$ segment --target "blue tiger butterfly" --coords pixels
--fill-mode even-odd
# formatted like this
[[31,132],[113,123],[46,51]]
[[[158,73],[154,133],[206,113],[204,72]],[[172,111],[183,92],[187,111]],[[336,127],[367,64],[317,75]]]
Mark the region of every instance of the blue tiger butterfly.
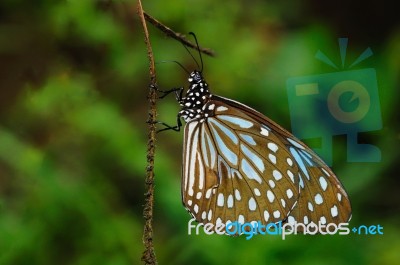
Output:
[[[192,216],[200,223],[225,224],[236,221],[240,223],[251,222],[274,223],[281,222],[309,224],[322,224],[347,222],[351,217],[351,207],[348,195],[337,177],[316,153],[289,132],[273,121],[259,112],[239,102],[212,94],[207,83],[203,77],[202,70],[195,70],[189,74],[189,88],[183,96],[183,87],[174,90],[181,109],[177,116],[178,125],[174,127],[168,126],[162,130],[170,129],[179,130],[181,126],[180,118],[185,120],[181,192],[183,204]],[[191,33],[194,37],[199,48],[195,34]],[[201,53],[199,53],[202,65]]]

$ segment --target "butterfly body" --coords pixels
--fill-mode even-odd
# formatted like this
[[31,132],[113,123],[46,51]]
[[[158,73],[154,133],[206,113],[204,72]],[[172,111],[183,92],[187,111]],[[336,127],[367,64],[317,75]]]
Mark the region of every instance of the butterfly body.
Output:
[[185,119],[182,177],[182,201],[189,213],[200,223],[225,224],[236,221],[240,223],[253,222],[269,223],[274,222],[295,222],[307,224],[312,222],[318,224],[347,222],[351,215],[350,201],[340,182],[328,166],[309,148],[290,133],[274,122],[257,111],[243,104],[211,93],[200,71],[193,71],[188,78],[190,85],[184,97],[179,95],[178,100],[182,108],[177,117]]
[[190,76],[188,79],[190,85],[185,97],[179,100],[180,106],[181,104],[182,109],[177,116],[184,118],[185,122],[189,122],[194,119],[204,119],[208,117],[210,113],[205,107],[210,100],[212,96],[208,89],[208,85],[202,77],[200,72],[195,71],[190,74]]

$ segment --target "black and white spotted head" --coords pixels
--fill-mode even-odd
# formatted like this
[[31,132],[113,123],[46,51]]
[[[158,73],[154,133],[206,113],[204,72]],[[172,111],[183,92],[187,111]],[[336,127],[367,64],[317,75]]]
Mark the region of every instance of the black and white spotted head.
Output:
[[192,71],[194,72],[191,72],[189,77],[188,80],[191,84],[191,85],[196,84],[205,83],[205,82],[202,76],[201,72],[200,72],[196,70]]
[[180,116],[184,118],[186,122],[188,122],[196,118],[204,118],[204,105],[209,101],[211,97],[211,93],[209,92],[208,85],[204,79],[200,71],[194,70],[196,71],[191,72],[189,76],[188,80],[190,84],[188,89],[185,95],[182,99],[180,103],[182,107],[182,109],[179,113]]

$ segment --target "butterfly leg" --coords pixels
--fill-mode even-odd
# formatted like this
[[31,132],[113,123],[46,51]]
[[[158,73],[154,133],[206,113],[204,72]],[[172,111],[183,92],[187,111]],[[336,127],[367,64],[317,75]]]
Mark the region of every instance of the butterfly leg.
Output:
[[[180,103],[182,102],[182,97],[184,88],[182,87],[178,88],[174,88],[170,90],[166,90],[166,91],[158,89],[156,86],[152,85],[150,85],[150,89],[153,89],[163,94],[164,95],[159,96],[160,100],[161,99],[173,92],[175,93],[176,100]],[[174,126],[172,126],[160,121],[155,121],[152,123],[156,124],[160,124],[164,126],[166,127],[157,131],[157,133],[168,130],[180,131],[180,129],[182,125],[180,118],[180,116],[178,113],[177,120],[177,124]]]
[[177,131],[178,132],[182,126],[181,119],[180,121],[180,116],[178,113],[177,120],[177,124],[174,126],[169,125],[161,121],[148,121],[145,123],[152,124],[160,124],[164,126],[165,126],[165,128],[157,130],[156,133],[158,133],[162,131],[171,130]]
[[179,114],[177,117],[177,125],[173,126],[171,126],[163,122],[158,121],[155,123],[165,126],[165,128],[157,130],[157,133],[164,131],[171,130],[178,131],[176,132],[180,131],[180,129],[182,125]]
[[150,89],[153,89],[160,93],[162,93],[162,95],[158,97],[161,99],[174,92],[178,101],[181,101],[183,90],[184,89],[183,87],[170,89],[171,90],[161,90],[159,89],[155,86],[154,85],[150,85]]

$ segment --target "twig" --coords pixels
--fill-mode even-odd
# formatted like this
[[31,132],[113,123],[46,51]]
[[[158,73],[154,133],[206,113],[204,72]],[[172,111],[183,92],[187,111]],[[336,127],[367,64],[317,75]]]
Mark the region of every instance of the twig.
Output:
[[[153,219],[154,191],[154,166],[156,125],[155,125],[157,113],[156,108],[156,101],[157,97],[155,89],[150,88],[148,96],[149,104],[148,120],[147,120],[149,128],[147,148],[146,186],[147,190],[145,194],[145,204],[143,214],[145,222],[143,237],[143,242],[145,249],[142,255],[142,260],[147,265],[153,265],[157,263],[153,242],[153,231],[152,227]],[[157,82],[155,68],[155,64],[153,54],[143,10],[141,0],[138,0],[137,11],[141,21],[144,33],[144,38],[147,49],[147,53],[149,62],[150,87],[157,87]]]
[[[197,45],[187,40],[183,34],[174,32],[174,31],[157,20],[145,12],[143,12],[144,14],[145,19],[163,32],[168,36],[177,40],[186,46],[194,49],[198,50],[198,49]],[[199,50],[201,52],[210,56],[215,56],[215,52],[212,50],[208,48],[203,48],[199,47]]]
[[145,221],[143,236],[144,249],[141,260],[147,265],[155,265],[157,262],[153,242],[153,230],[152,226],[153,220],[154,192],[154,163],[156,135],[156,118],[157,114],[156,107],[157,94],[156,91],[157,83],[154,58],[149,38],[149,34],[147,29],[146,20],[148,21],[162,31],[167,35],[179,41],[184,45],[195,49],[207,55],[214,56],[215,54],[211,49],[201,48],[189,41],[181,34],[175,32],[143,11],[141,0],[138,0],[137,8],[137,12],[140,18],[144,33],[144,38],[147,49],[147,53],[149,62],[150,87],[148,96],[149,104],[148,120],[147,120],[149,128],[147,148],[147,156],[146,179],[145,181],[147,190],[145,194],[145,202],[143,214]]

